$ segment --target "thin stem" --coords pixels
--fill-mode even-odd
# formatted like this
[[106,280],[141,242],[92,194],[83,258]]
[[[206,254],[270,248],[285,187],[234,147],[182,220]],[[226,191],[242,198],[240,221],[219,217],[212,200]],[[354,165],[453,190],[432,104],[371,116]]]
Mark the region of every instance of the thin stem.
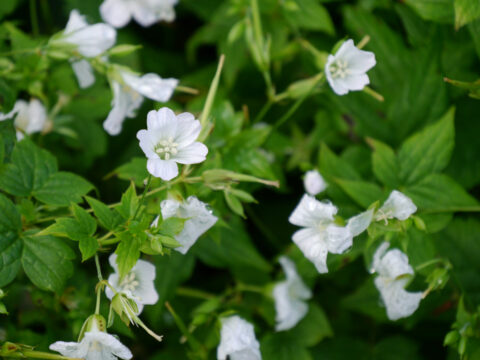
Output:
[[267,103],[265,103],[265,104],[260,111],[253,121],[253,124],[255,124],[261,121],[265,116],[268,112],[272,106],[274,102],[270,100],[269,99]]
[[246,284],[238,283],[236,287],[236,289],[237,291],[250,292],[258,293],[264,295],[265,295],[265,289],[262,287],[251,285]]
[[199,94],[199,90],[189,87],[178,85],[175,89],[175,90],[186,93],[194,95],[198,95]]
[[370,88],[371,87],[365,86],[367,87],[364,87],[363,91],[377,100],[381,102],[385,101],[384,100],[384,96],[379,93]]
[[438,263],[442,263],[446,260],[442,259],[433,259],[431,260],[430,260],[417,266],[415,269],[417,271],[418,271],[425,268]]
[[205,128],[210,114],[218,87],[220,77],[223,67],[225,56],[221,54],[215,75],[212,81],[202,113],[200,119],[201,126]]
[[6,357],[7,358],[28,358],[41,359],[64,360],[81,360],[83,359],[76,358],[72,358],[64,356],[57,354],[55,354],[44,352],[29,350],[22,350],[13,353],[9,353]]
[[262,52],[264,51],[264,45],[263,40],[264,40],[261,22],[260,13],[257,0],[251,0],[251,4],[253,20],[254,31],[256,40]]
[[369,35],[365,35],[357,45],[357,48],[360,49],[361,49],[367,45],[367,44],[370,40],[371,39]]
[[30,0],[29,4],[30,8],[30,17],[33,35],[35,37],[37,37],[39,34],[39,27],[37,13],[36,0]]
[[140,209],[143,204],[144,200],[152,179],[152,175],[150,173],[147,180],[147,183],[142,194],[141,198],[134,215],[132,219],[136,219],[136,217]]
[[194,351],[198,350],[201,346],[201,345],[197,339],[189,332],[185,324],[182,319],[178,316],[172,307],[169,302],[165,302],[165,306],[170,313],[174,319],[177,326],[182,333],[186,338],[191,347]]
[[181,296],[201,299],[208,300],[216,298],[216,295],[197,289],[185,287],[180,287],[176,289],[176,294]]
[[[97,293],[95,312],[96,315],[100,314],[100,308],[102,288],[101,286],[96,289]],[[99,282],[102,282],[103,280],[103,276],[102,276],[100,264],[98,254],[95,254],[95,261]]]

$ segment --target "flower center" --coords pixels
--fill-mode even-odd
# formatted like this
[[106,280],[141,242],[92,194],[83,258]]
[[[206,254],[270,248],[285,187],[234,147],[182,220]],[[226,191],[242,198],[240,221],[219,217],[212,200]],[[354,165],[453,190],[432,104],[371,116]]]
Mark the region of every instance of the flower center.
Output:
[[178,151],[177,149],[178,143],[175,143],[173,138],[171,137],[170,137],[166,140],[161,140],[156,146],[154,152],[163,160],[168,160],[170,159],[172,155],[176,155]]
[[339,78],[343,79],[344,78],[349,74],[348,63],[347,61],[341,59],[337,59],[334,63],[331,64],[329,68],[332,78]]
[[132,273],[127,274],[119,285],[123,292],[124,291],[129,291],[133,293],[139,285],[139,283],[136,279],[136,276],[134,272],[130,272]]

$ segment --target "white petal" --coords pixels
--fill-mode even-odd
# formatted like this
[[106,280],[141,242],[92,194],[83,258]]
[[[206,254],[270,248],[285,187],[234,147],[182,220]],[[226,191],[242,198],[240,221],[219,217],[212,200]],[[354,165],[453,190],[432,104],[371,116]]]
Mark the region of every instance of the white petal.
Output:
[[348,93],[349,92],[349,88],[347,86],[343,81],[338,81],[343,79],[338,78],[334,79],[330,77],[330,80],[327,75],[327,79],[333,91],[338,95],[344,95]]
[[347,227],[342,227],[332,224],[327,226],[325,233],[326,233],[326,241],[329,252],[336,254],[341,254],[348,250],[352,246],[353,240],[353,236],[350,231]]
[[327,184],[321,175],[317,170],[311,170],[306,173],[304,179],[304,186],[307,193],[313,196],[314,196],[320,193],[326,189],[327,185]]
[[184,164],[196,164],[205,161],[206,157],[208,153],[208,148],[204,144],[199,142],[194,142],[196,143],[191,144],[186,147],[182,148],[178,148],[178,153],[171,158],[179,163]]
[[0,121],[2,121],[10,119],[14,117],[17,113],[22,112],[26,112],[28,108],[28,103],[24,100],[17,100],[13,108],[8,114],[0,113]]
[[[221,338],[220,343],[217,349],[217,360],[226,360],[229,355],[231,359],[256,360],[261,360],[260,347],[259,343],[256,338],[253,325],[238,316],[231,316],[221,320],[222,326],[220,334]],[[248,354],[249,357],[244,357]]]
[[[116,273],[114,273],[110,275],[108,279],[108,283],[118,292],[122,290],[119,287],[119,275]],[[107,286],[105,289],[105,293],[108,299],[112,300],[114,296],[114,292]]]
[[175,137],[175,142],[179,144],[179,147],[184,147],[194,142],[198,137],[201,131],[202,127],[199,121],[195,119],[193,115],[189,113],[184,113],[177,115],[177,133]]
[[409,264],[408,257],[404,253],[397,249],[392,249],[385,253],[382,257],[380,262],[375,270],[381,276],[389,278],[394,279],[402,275],[409,274],[414,274],[413,268]]
[[369,84],[370,82],[368,75],[364,74],[360,74],[356,75],[349,75],[343,79],[339,78],[335,80],[338,86],[344,87],[352,91],[358,91],[362,90],[365,86]]
[[70,12],[69,18],[64,32],[66,34],[67,34],[71,33],[77,30],[85,27],[89,25],[85,19],[85,16],[81,15],[79,11],[75,9]]
[[[81,342],[86,341],[90,343],[97,342],[97,346],[91,346],[89,353],[93,351],[101,351],[105,354],[112,354],[118,358],[127,360],[132,358],[132,354],[129,349],[113,336],[107,333],[103,332],[99,332],[86,332],[83,340]],[[88,354],[86,360],[90,357]]]
[[326,262],[328,251],[327,245],[324,238],[325,235],[323,233],[319,233],[316,229],[307,228],[299,230],[293,234],[292,239],[302,252],[306,258],[312,262],[320,273],[327,273],[328,270]]
[[44,129],[47,119],[47,112],[45,106],[37,99],[34,98],[30,100],[28,107],[27,116],[28,117],[26,126],[19,126],[21,114],[19,113],[16,118],[14,123],[16,127],[22,129],[26,134],[30,134],[42,131]]
[[411,199],[402,193],[394,189],[390,194],[388,198],[383,205],[378,211],[377,218],[384,216],[388,218],[396,218],[403,221],[410,217],[414,213],[416,212],[417,208]]
[[337,212],[337,208],[329,202],[320,202],[313,197],[306,194],[302,197],[300,202],[289,217],[289,222],[298,226],[311,227],[315,227],[321,224],[326,224],[333,221],[334,216]]
[[282,331],[291,329],[308,313],[308,304],[299,299],[292,298],[289,293],[289,285],[285,282],[276,284],[273,290],[273,295],[275,303],[276,317],[276,325],[275,327],[276,331]]
[[285,256],[279,257],[279,261],[286,275],[286,282],[289,287],[289,294],[297,299],[306,300],[310,299],[312,297],[312,293],[310,289],[306,286],[301,278],[298,274],[295,264],[289,259]]
[[86,57],[95,57],[101,54],[113,46],[116,40],[116,33],[115,29],[108,25],[100,23],[92,25],[89,25],[74,31],[64,36],[63,41],[76,45],[77,45],[79,53]]
[[178,84],[178,80],[170,78],[171,79],[163,79],[156,74],[150,73],[146,74],[141,77],[125,71],[121,73],[125,82],[136,91],[146,97],[159,102],[165,102],[169,100]]
[[131,15],[130,10],[128,6],[125,1],[119,0],[105,0],[100,7],[100,12],[103,20],[116,28],[120,28],[125,26],[131,19]]
[[386,279],[382,277],[377,277],[375,280],[375,284],[379,291],[387,311],[387,315],[390,320],[397,320],[401,318],[408,317],[416,311],[422,298],[422,292],[416,292],[412,293],[404,290],[404,282],[400,281],[391,281],[391,279]]
[[93,69],[90,64],[87,60],[76,61],[72,62],[72,67],[75,74],[80,87],[82,89],[90,87],[95,81],[95,77],[93,71]]
[[163,107],[157,111],[153,110],[147,114],[147,129],[153,133],[157,134],[161,134],[161,138],[166,139],[175,137],[177,130],[177,120],[174,112],[167,107]]
[[158,21],[158,17],[155,13],[154,8],[151,6],[146,5],[140,2],[137,2],[132,4],[133,17],[137,23],[144,27],[148,27],[152,25]]
[[161,207],[161,213],[163,218],[166,219],[170,217],[180,217],[180,214],[181,215],[179,210],[182,203],[178,201],[170,199],[167,199],[162,201],[160,205]]
[[374,210],[370,209],[355,216],[349,219],[347,223],[347,227],[351,233],[353,237],[357,236],[367,229],[372,221],[373,217]]
[[142,260],[138,260],[131,272],[134,272],[139,283],[138,288],[134,291],[133,295],[140,298],[140,304],[154,305],[158,300],[158,294],[155,288],[154,281],[156,274],[155,266],[147,261]]
[[138,131],[136,136],[139,141],[139,145],[147,157],[148,158],[154,159],[158,158],[158,156],[155,152],[156,141],[157,140],[152,138],[151,133],[146,130],[143,129]]
[[147,159],[147,169],[149,173],[156,177],[160,178],[166,181],[168,181],[174,178],[178,175],[178,168],[177,164],[173,161],[169,160],[153,159]]
[[334,56],[337,59],[343,59],[347,56],[353,51],[355,51],[356,48],[352,39],[348,39],[343,43],[337,51]]
[[50,350],[58,352],[64,356],[74,358],[82,358],[86,356],[86,352],[80,352],[80,348],[79,343],[73,342],[69,342],[57,341],[49,346]]

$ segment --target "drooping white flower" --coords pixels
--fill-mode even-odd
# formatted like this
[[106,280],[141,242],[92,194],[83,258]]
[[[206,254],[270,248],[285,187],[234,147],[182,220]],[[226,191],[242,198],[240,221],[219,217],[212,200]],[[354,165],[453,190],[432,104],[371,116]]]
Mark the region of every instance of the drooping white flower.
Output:
[[306,301],[312,297],[312,292],[304,283],[298,274],[294,263],[286,257],[282,256],[279,261],[286,275],[286,280],[283,281],[276,284],[273,290],[273,295],[275,303],[276,315],[276,330],[279,331],[288,330],[296,326],[299,321],[304,318],[308,311],[308,305]]
[[376,216],[376,220],[383,220],[395,218],[399,220],[405,220],[411,216],[412,214],[416,212],[417,208],[411,199],[402,193],[396,190],[393,190],[383,205],[378,211]]
[[[117,254],[112,254],[109,258],[110,265],[114,268],[115,272],[109,276],[108,281],[111,286],[118,292],[122,292],[129,298],[137,303],[138,311],[137,315],[142,312],[144,305],[152,305],[156,303],[159,297],[154,284],[156,274],[155,270],[155,266],[148,262],[143,260],[138,260],[136,264],[124,278],[120,280],[117,263],[116,264]],[[106,287],[106,295],[111,301],[114,296],[113,291],[108,287]]]
[[201,125],[199,121],[195,119],[193,115],[189,113],[184,113],[177,115],[170,109],[164,107],[157,111],[151,110],[147,116],[147,129],[138,131],[137,136],[140,142],[140,146],[147,157],[147,170],[154,176],[167,181],[175,178],[178,174],[178,167],[177,163],[184,164],[196,164],[204,161],[208,152],[208,148],[202,143],[194,141],[199,137],[201,129]]
[[132,354],[129,349],[122,344],[118,339],[103,330],[99,329],[95,321],[93,321],[79,342],[68,342],[58,341],[50,345],[50,350],[58,352],[64,356],[72,358],[91,360],[115,360],[118,358],[128,360],[132,358]]
[[117,72],[119,76],[120,80],[112,80],[111,84],[113,92],[112,109],[103,124],[104,129],[112,136],[117,135],[121,132],[123,121],[127,118],[133,118],[137,109],[141,106],[144,97],[160,102],[165,102],[169,100],[178,84],[178,80],[173,78],[163,79],[156,74],[150,73],[140,76],[124,69],[117,68]]
[[163,20],[169,22],[173,21],[175,18],[174,6],[178,3],[178,0],[104,0],[100,7],[100,12],[103,19],[105,21],[111,25],[118,28],[125,26],[132,18],[143,27],[148,27],[159,21]]
[[305,194],[289,218],[289,222],[303,228],[294,233],[292,239],[296,245],[300,248],[306,258],[312,262],[320,273],[324,273],[328,272],[326,261],[328,252],[336,254],[342,254],[352,246],[353,238],[367,229],[372,220],[373,214],[373,208],[349,219],[346,226],[339,226],[334,223],[334,217],[337,213],[337,209],[331,202],[321,202],[309,195]]
[[361,90],[370,83],[369,78],[366,72],[376,65],[375,56],[373,52],[364,51],[355,47],[353,40],[349,39],[342,44],[335,55],[329,55],[325,67],[325,72],[327,80],[334,92],[338,95],[344,95],[351,91],[356,91]]
[[222,326],[220,335],[221,337],[220,343],[217,349],[217,360],[226,360],[228,355],[229,360],[261,360],[260,345],[256,338],[253,325],[236,315],[221,319]]
[[[163,219],[167,219],[171,217],[176,217],[186,219],[183,230],[175,238],[182,246],[173,249],[185,255],[201,235],[202,235],[215,224],[218,219],[207,207],[207,205],[194,196],[190,196],[186,201],[182,202],[170,199],[165,200],[161,202],[161,211]],[[156,227],[158,224],[158,216],[151,225]]]
[[374,281],[376,286],[380,293],[386,307],[387,315],[390,320],[395,320],[409,316],[416,311],[422,298],[422,292],[407,292],[404,287],[408,284],[410,276],[414,274],[413,268],[409,265],[408,257],[404,253],[397,249],[386,251],[389,247],[389,243],[383,243],[375,252],[373,263],[373,271],[379,274]]
[[16,136],[18,141],[24,138],[24,134],[30,134],[43,131],[47,123],[47,113],[45,107],[38,99],[33,98],[28,102],[21,100],[17,100],[12,111],[6,114],[0,113],[0,121],[7,120],[15,117],[14,121],[14,125],[16,129]]
[[73,61],[71,62],[72,68],[79,84],[80,88],[84,89],[89,87],[95,83],[95,77],[93,69],[89,62],[84,59],[83,60]]
[[325,190],[328,185],[327,184],[321,175],[317,170],[311,170],[306,172],[304,179],[304,186],[307,193],[313,196],[314,196],[320,193]]

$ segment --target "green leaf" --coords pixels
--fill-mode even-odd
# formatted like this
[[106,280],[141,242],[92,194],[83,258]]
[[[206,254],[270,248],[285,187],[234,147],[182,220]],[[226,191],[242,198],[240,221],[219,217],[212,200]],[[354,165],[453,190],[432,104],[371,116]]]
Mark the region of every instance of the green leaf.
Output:
[[280,332],[273,334],[269,334],[261,340],[261,351],[263,360],[313,360],[313,358],[305,347],[289,338],[285,333]]
[[238,215],[244,218],[245,218],[243,207],[241,202],[235,195],[230,192],[226,191],[224,191],[224,196],[227,204],[232,211]]
[[21,218],[19,213],[17,209],[13,203],[4,195],[0,194],[0,232],[4,232],[9,231],[18,232],[22,227]]
[[72,218],[58,218],[55,223],[46,228],[39,233],[39,235],[52,235],[70,238],[71,240],[78,241],[86,235],[83,228],[77,220]]
[[452,0],[405,0],[405,3],[417,12],[423,19],[443,23],[452,23],[454,19],[454,11],[453,4]]
[[117,260],[116,260],[118,267],[120,278],[123,278],[133,267],[137,262],[140,256],[140,242],[135,238],[126,233],[127,234],[122,234],[120,242],[116,249],[115,254],[117,254]]
[[132,218],[135,214],[137,210],[139,200],[136,194],[135,186],[132,182],[127,190],[122,196],[120,205],[115,208],[120,214],[124,219],[128,219]]
[[92,209],[94,214],[97,218],[99,222],[102,227],[108,230],[114,230],[117,226],[121,224],[122,221],[120,215],[116,212],[112,210],[106,205],[100,201],[90,197],[86,196],[85,198]]
[[141,157],[135,157],[127,163],[115,169],[113,173],[117,175],[121,179],[130,181],[134,181],[137,186],[143,186],[143,181],[149,176],[146,166],[147,160],[145,157],[139,158]]
[[454,147],[454,109],[450,109],[438,122],[432,125],[428,126],[420,132],[415,134],[406,140],[402,145],[399,151],[398,155],[400,166],[400,176],[404,184],[412,184],[419,181],[427,175],[443,170],[448,164]]
[[81,228],[86,235],[92,235],[95,233],[96,229],[96,223],[94,219],[91,215],[89,215],[87,211],[80,207],[80,206],[73,204],[72,206],[72,210],[75,217]]
[[393,149],[388,145],[373,139],[368,139],[369,144],[373,147],[372,158],[372,169],[374,174],[379,181],[390,188],[396,188],[400,185],[399,172],[400,171],[397,157]]
[[319,1],[311,0],[288,0],[283,3],[283,9],[286,20],[298,27],[304,29],[322,31],[328,34],[333,35],[335,31],[332,20],[326,8],[317,2]]
[[86,236],[79,239],[79,248],[82,255],[82,261],[84,261],[88,259],[94,255],[97,251],[99,246],[97,241],[94,237],[88,236]]
[[480,2],[476,0],[454,0],[455,18],[455,26],[457,30],[462,26],[476,19],[480,18]]
[[337,179],[336,181],[339,186],[356,202],[363,208],[367,208],[376,201],[380,200],[383,196],[383,192],[379,186],[374,183],[367,182],[363,181],[353,181],[343,180]]
[[405,189],[405,194],[410,197],[417,206],[420,211],[439,212],[447,212],[468,211],[471,207],[478,208],[479,204],[476,199],[469,195],[461,186],[448,176],[443,174],[433,174],[426,177],[415,185],[410,186]]
[[361,177],[355,169],[346,161],[342,159],[335,154],[329,149],[327,145],[322,144],[320,150],[319,162],[321,175],[331,179],[336,178],[348,180],[361,180]]
[[3,136],[0,132],[0,169],[3,165],[3,163],[5,155],[5,143],[3,139]]
[[20,267],[20,257],[22,248],[22,244],[19,238],[19,232],[22,226],[20,214],[15,206],[8,198],[1,194],[0,195],[0,278],[0,286],[4,286],[11,282],[15,277]]
[[187,219],[179,218],[175,217],[171,217],[162,221],[160,225],[158,226],[157,231],[163,235],[170,237],[174,237],[180,233],[183,229],[184,228],[184,224]]
[[59,294],[63,288],[67,279],[73,275],[73,266],[71,260],[75,258],[74,252],[61,240],[52,236],[23,236],[24,246],[21,259],[24,271],[32,282],[41,289],[53,291]]
[[292,329],[286,332],[286,333],[299,344],[309,347],[314,346],[326,337],[333,337],[333,331],[324,310],[314,303],[309,303],[309,310],[306,316]]
[[57,172],[59,173],[52,174],[39,189],[34,191],[34,195],[37,200],[50,205],[63,206],[69,205],[71,203],[78,203],[82,201],[82,196],[86,195],[89,191],[93,189],[93,185],[81,177],[72,173],[66,172]]
[[51,174],[57,172],[57,166],[56,159],[48,152],[35,146],[30,140],[25,139],[17,143],[12,153],[12,163],[7,165],[0,169],[0,188],[10,194],[17,196],[29,196],[35,190],[40,189],[47,180]]

